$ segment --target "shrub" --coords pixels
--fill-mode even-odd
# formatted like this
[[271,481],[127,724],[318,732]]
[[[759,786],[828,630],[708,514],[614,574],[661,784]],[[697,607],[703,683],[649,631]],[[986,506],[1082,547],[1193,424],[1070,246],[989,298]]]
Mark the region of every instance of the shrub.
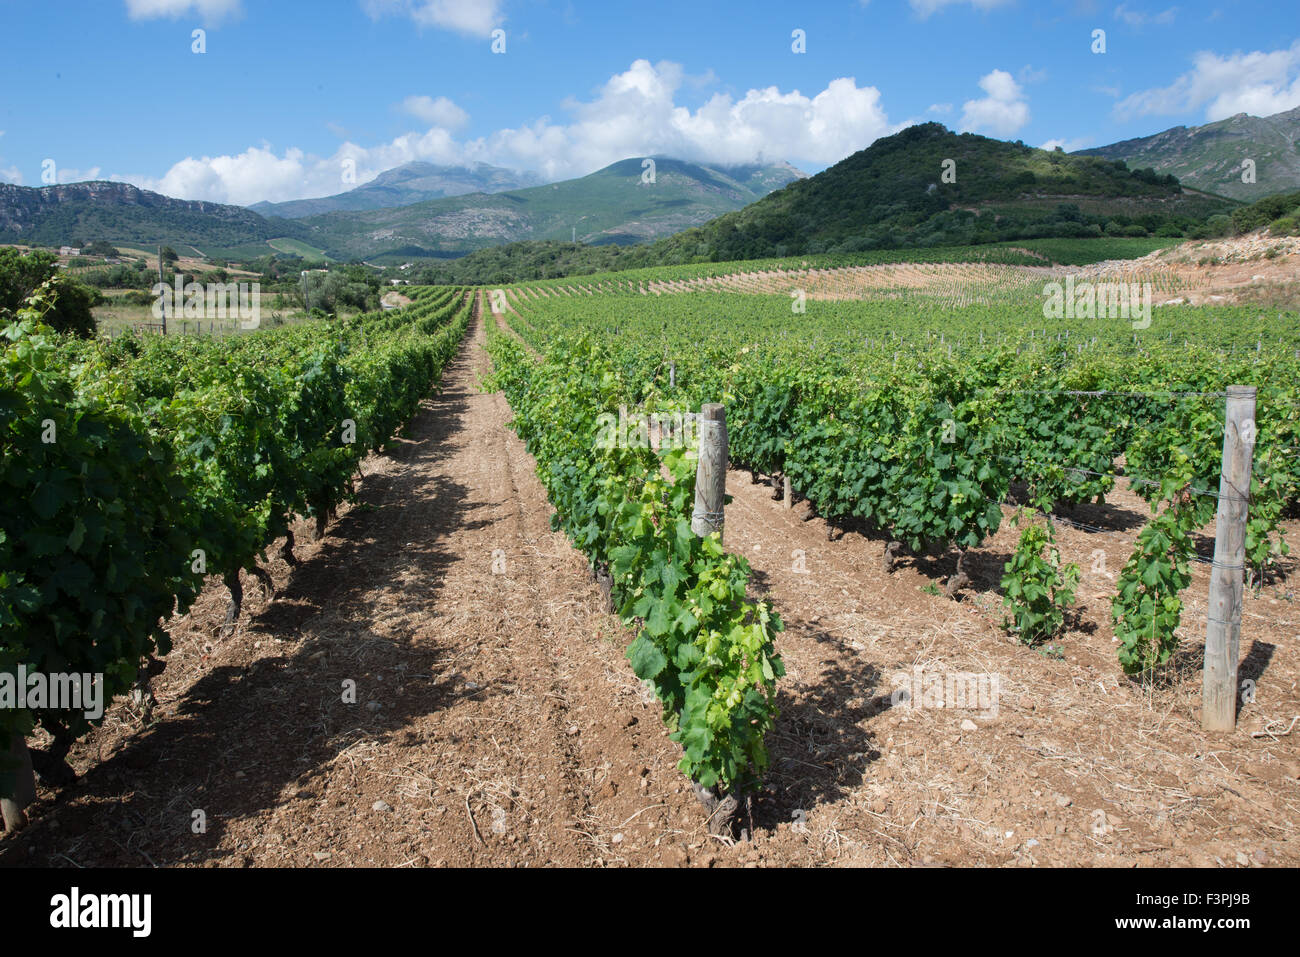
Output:
[[[1022,643],[1032,645],[1051,638],[1063,627],[1067,610],[1073,603],[1079,577],[1078,567],[1072,563],[1062,567],[1050,523],[1043,525],[1030,523],[1025,525],[1016,551],[1005,565],[1001,583],[1004,593],[1003,603],[1011,612],[1012,617],[1004,619],[1004,628],[1010,633],[1017,634]],[[1028,520],[1029,512],[1023,509],[1015,518],[1017,526]]]

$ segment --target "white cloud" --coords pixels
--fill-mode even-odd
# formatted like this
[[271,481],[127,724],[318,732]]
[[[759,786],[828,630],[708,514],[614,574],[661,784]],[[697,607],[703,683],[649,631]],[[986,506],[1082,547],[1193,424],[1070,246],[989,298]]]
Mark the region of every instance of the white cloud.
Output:
[[367,149],[347,141],[330,157],[313,156],[293,147],[278,155],[269,144],[249,148],[239,155],[188,157],[172,166],[162,178],[111,176],[172,197],[244,205],[264,200],[276,201],[339,194],[367,182],[385,170],[417,160],[453,165],[464,162],[463,152],[444,130],[432,129],[423,134],[404,134],[390,143]]
[[1011,74],[1002,70],[996,69],[979,80],[979,85],[988,96],[964,102],[960,125],[961,132],[986,132],[1003,137],[1009,137],[1028,123],[1030,116],[1027,102],[1023,98],[1023,92]]
[[495,27],[500,26],[504,19],[501,10],[501,0],[361,0],[361,7],[374,20],[387,15],[407,15],[418,25],[450,30],[477,36],[488,36]]
[[1115,106],[1115,115],[1122,120],[1148,115],[1168,115],[1188,113],[1205,106],[1205,120],[1213,121],[1244,112],[1259,116],[1267,116],[1300,106],[1300,39],[1287,49],[1222,56],[1206,51],[1195,54],[1193,69],[1177,78],[1170,86],[1145,90],[1131,95]]
[[949,103],[938,103],[930,105],[927,109],[927,113],[944,114],[950,114],[953,110],[953,104]]
[[676,63],[636,60],[628,70],[611,78],[591,102],[567,102],[575,120],[567,125],[555,125],[547,117],[518,130],[504,130],[466,145],[471,154],[486,160],[511,161],[534,167],[551,177],[579,175],[627,157],[660,153],[680,158],[725,164],[786,159],[818,165],[834,162],[898,128],[888,122],[876,87],[858,87],[854,78],[836,78],[812,98],[796,90],[785,93],[774,87],[750,90],[738,100],[718,92],[695,111],[675,105],[675,95],[683,81],[682,67]]
[[22,185],[23,178],[21,173],[17,167],[12,165],[8,167],[0,166],[0,182],[3,182],[15,185]]
[[976,9],[986,11],[1009,4],[1013,0],[908,0],[911,6],[923,19],[946,7],[967,3]]
[[[367,148],[348,141],[329,157],[313,156],[293,147],[279,154],[267,143],[232,156],[187,157],[158,179],[134,177],[130,181],[170,196],[246,205],[262,200],[276,201],[336,194],[368,181],[383,171],[416,159],[450,165],[478,162],[537,171],[552,180],[583,175],[622,159],[659,154],[709,163],[730,164],[784,160],[817,167],[833,163],[908,124],[889,122],[876,87],[859,87],[854,78],[838,78],[814,96],[772,87],[750,90],[738,99],[717,92],[695,111],[675,104],[677,91],[691,81],[678,63],[638,61],[609,79],[591,100],[565,102],[571,122],[559,123],[545,116],[525,125],[458,142],[443,126],[405,134],[386,144]],[[355,182],[345,183],[342,176],[349,158],[355,167]],[[456,118],[455,105],[446,100],[441,119]]]
[[1152,15],[1141,11],[1128,9],[1125,4],[1121,4],[1114,10],[1114,17],[1135,28],[1139,28],[1148,24],[1167,25],[1173,23],[1176,17],[1178,7],[1171,7],[1158,14]]
[[400,106],[403,111],[430,125],[447,129],[457,129],[463,127],[468,121],[469,115],[452,101],[442,95],[435,99],[425,95],[413,95],[407,97]]
[[241,0],[126,0],[126,6],[129,17],[136,20],[166,18],[178,18],[192,13],[210,23],[219,21],[227,17],[236,17],[242,13]]
[[1086,148],[1091,144],[1091,138],[1087,137],[1081,137],[1072,139],[1060,138],[1054,138],[1049,140],[1042,144],[1039,148],[1048,151],[1052,151],[1059,147],[1065,152],[1069,153]]

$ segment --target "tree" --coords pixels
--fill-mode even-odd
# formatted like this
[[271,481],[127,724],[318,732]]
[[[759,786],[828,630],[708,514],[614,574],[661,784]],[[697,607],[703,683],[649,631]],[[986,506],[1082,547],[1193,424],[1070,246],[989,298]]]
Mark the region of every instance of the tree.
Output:
[[38,251],[25,255],[10,247],[2,247],[0,251],[0,311],[14,312],[38,287],[57,273],[58,256],[48,252]]
[[161,260],[164,265],[173,265],[179,260],[179,256],[175,250],[168,246],[164,246],[161,250]]
[[49,280],[41,286],[29,301],[36,310],[43,313],[42,321],[56,331],[84,338],[94,338],[97,327],[92,308],[105,300],[99,292],[61,274]]
[[49,253],[37,252],[24,256],[11,248],[1,248],[0,253],[0,322],[8,320],[20,307],[29,306],[41,314],[44,323],[57,331],[88,338],[93,336],[97,330],[92,308],[104,300],[100,293],[59,272],[56,257]]

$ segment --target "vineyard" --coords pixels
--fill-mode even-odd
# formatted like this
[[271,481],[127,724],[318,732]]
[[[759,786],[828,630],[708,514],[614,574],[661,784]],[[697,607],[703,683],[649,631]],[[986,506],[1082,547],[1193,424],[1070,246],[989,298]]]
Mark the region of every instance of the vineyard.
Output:
[[[7,511],[0,535],[5,671],[22,664],[36,673],[102,674],[107,699],[130,690],[148,706],[148,678],[172,646],[162,620],[187,610],[209,575],[221,577],[230,594],[226,630],[238,620],[243,596],[241,570],[270,583],[257,560],[274,541],[283,538],[282,555],[292,563],[294,539],[289,527],[296,515],[313,518],[318,536],[350,494],[359,461],[385,444],[409,417],[456,350],[468,322],[468,300],[464,290],[429,291],[415,307],[397,316],[371,315],[347,324],[291,329],[225,341],[190,336],[61,343],[43,332],[39,294],[8,332],[2,405],[6,414],[4,485],[13,500],[31,503],[29,509]],[[63,762],[74,741],[90,729],[85,717],[72,710],[6,708],[2,713],[5,751],[19,763],[6,768],[1,794],[32,785],[15,780],[31,773],[21,739],[39,725],[52,742],[37,758],[43,777],[65,782],[75,777]]]
[[[1042,291],[1072,250],[1053,248],[992,247],[977,259],[947,249],[911,262],[822,259],[673,267],[481,289],[422,287],[398,310],[225,338],[148,336],[71,343],[42,330],[37,299],[7,334],[3,482],[30,509],[7,513],[1,535],[3,668],[101,674],[115,705],[101,723],[47,708],[0,712],[13,759],[0,788],[38,802],[16,852],[76,863],[1002,863],[1294,863],[1296,682],[1293,548],[1300,500],[1300,316],[1229,306],[1160,306],[1149,321],[1043,318]],[[1230,386],[1253,386],[1250,481],[1238,576],[1243,689],[1235,733],[1217,739],[1200,727],[1201,672],[1211,605],[1225,440],[1243,430],[1225,415]],[[44,822],[72,787],[69,842]],[[720,477],[704,468],[706,440],[725,443]],[[206,835],[186,823],[198,807],[223,823]],[[706,478],[726,479],[726,505],[709,505]],[[1174,296],[1176,275],[1136,274]],[[25,738],[43,788],[28,785]]]

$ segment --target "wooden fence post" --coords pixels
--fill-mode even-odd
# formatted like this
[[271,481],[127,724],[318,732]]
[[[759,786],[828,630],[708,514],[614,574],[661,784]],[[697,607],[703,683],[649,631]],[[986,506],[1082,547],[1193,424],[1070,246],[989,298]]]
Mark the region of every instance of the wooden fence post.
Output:
[[12,797],[0,799],[0,814],[3,818],[5,834],[15,831],[27,824],[25,809],[36,800],[34,774],[30,754],[23,737],[15,733],[12,738],[8,754],[10,761],[18,765],[13,772],[15,777],[15,789]]
[[1202,727],[1209,731],[1231,731],[1235,729],[1239,646],[1244,584],[1244,548],[1256,427],[1255,423],[1256,387],[1230,386],[1227,390],[1225,428],[1216,524],[1216,539],[1211,578],[1202,690]]
[[695,502],[691,526],[693,533],[704,538],[716,530],[721,536],[724,526],[725,485],[728,460],[728,445],[724,406],[716,402],[702,405],[699,427],[699,451],[695,492]]

